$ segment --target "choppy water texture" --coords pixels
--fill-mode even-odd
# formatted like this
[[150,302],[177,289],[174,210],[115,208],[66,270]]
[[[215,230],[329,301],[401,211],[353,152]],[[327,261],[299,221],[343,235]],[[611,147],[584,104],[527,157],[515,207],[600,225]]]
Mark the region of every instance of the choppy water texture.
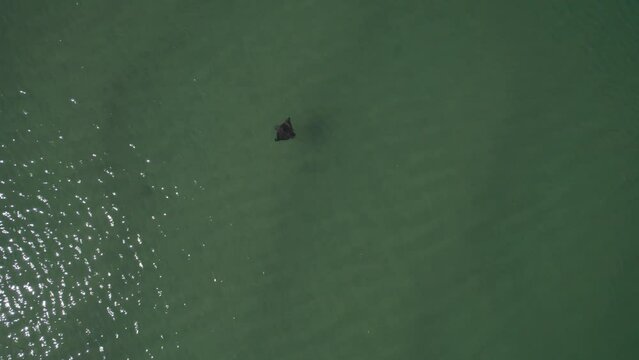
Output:
[[[639,336],[639,244],[639,3],[628,1],[535,2],[411,1],[342,1],[230,2],[208,1],[8,1],[0,6],[0,358],[119,359],[637,359]],[[288,142],[274,142],[274,126],[290,115],[298,137]]]

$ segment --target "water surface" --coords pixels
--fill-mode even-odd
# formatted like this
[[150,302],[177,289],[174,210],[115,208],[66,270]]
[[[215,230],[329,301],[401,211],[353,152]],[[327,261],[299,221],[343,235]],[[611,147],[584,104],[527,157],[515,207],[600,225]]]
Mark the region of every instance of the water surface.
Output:
[[[639,5],[629,1],[536,2],[406,1],[391,4],[384,1],[211,2],[203,1],[67,1],[52,3],[10,0],[0,6],[0,358],[121,359],[636,359],[638,277],[639,146]],[[291,141],[274,143],[274,126],[290,115],[298,137]]]

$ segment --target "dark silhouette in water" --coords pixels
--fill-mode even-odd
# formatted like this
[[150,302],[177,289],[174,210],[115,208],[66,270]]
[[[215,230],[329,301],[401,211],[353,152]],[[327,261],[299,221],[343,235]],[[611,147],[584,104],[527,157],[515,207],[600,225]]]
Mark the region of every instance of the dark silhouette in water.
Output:
[[286,140],[294,138],[296,135],[294,131],[289,117],[280,125],[276,127],[276,136],[275,141]]

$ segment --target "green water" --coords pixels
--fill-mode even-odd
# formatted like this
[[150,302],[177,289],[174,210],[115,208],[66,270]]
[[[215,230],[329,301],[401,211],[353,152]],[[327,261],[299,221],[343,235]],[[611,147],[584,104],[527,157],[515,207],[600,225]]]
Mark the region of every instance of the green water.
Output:
[[[639,3],[631,1],[491,1],[149,1],[6,1],[0,8],[0,358],[123,359],[637,359],[639,335],[639,224]],[[290,115],[298,135],[293,141],[275,142],[273,126]]]

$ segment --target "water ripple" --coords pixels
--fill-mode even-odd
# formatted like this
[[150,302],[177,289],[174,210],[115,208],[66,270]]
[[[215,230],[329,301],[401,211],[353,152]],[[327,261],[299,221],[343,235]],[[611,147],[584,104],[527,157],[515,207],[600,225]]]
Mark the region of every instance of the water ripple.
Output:
[[[156,251],[144,243],[147,237],[164,237],[159,219],[153,218],[153,227],[137,226],[127,216],[128,210],[115,189],[118,176],[130,176],[108,166],[108,155],[97,151],[69,156],[69,151],[55,157],[65,145],[64,134],[58,134],[55,139],[40,142],[30,138],[31,130],[0,147],[0,327],[4,338],[0,343],[0,359],[60,357],[72,353],[103,357],[123,338],[119,335],[138,335],[144,325],[134,318],[140,307],[150,307],[162,314],[169,308],[162,303],[160,287],[153,286],[155,298],[142,300],[142,277],[151,282],[159,277]],[[102,314],[95,323],[86,320],[87,308]],[[18,152],[30,146],[38,150],[23,154]],[[110,320],[114,324],[104,326],[99,323]],[[139,174],[146,172],[141,164]],[[78,337],[76,333],[84,333],[85,337]]]

